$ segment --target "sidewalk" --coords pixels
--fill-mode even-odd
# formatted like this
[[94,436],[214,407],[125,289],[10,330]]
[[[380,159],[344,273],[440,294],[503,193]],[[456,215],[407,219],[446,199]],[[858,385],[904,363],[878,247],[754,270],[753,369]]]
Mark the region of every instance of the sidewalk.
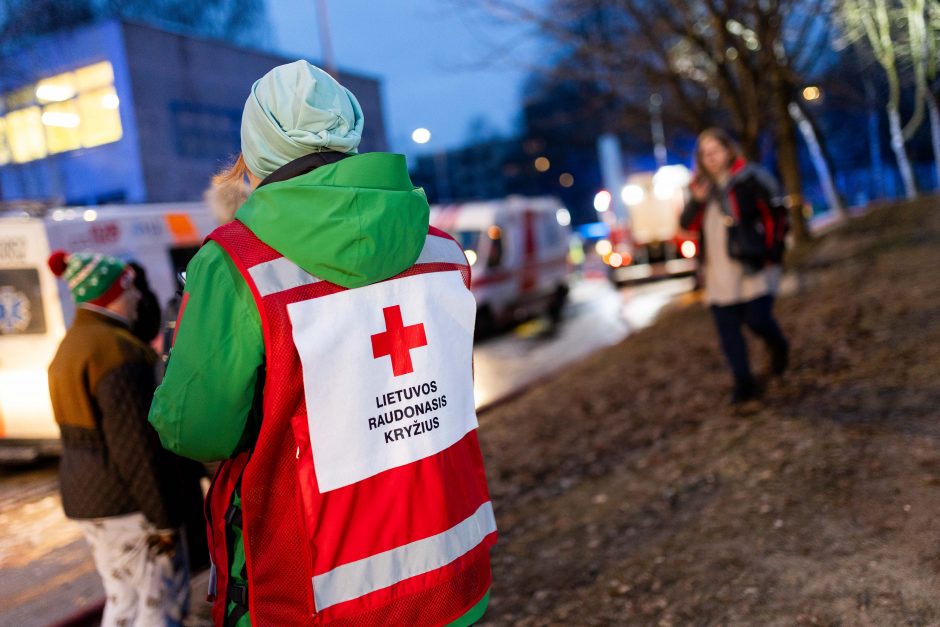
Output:
[[[209,571],[207,570],[193,577],[191,584],[191,595],[190,615],[183,623],[188,627],[212,627],[211,612],[211,604],[206,601],[208,586]],[[100,598],[90,605],[60,621],[52,624],[47,627],[95,627],[99,625],[104,606],[104,599]]]

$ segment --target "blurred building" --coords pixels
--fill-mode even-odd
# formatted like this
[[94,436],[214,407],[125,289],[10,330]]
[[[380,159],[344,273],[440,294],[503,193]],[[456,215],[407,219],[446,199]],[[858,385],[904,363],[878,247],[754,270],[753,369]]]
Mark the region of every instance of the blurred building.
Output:
[[492,139],[455,149],[417,157],[411,173],[414,184],[423,187],[432,203],[501,198],[511,193],[517,172],[513,166],[521,149],[519,139]]
[[[0,60],[0,200],[50,198],[69,204],[100,204],[110,202],[161,202],[199,199],[213,173],[222,168],[240,149],[239,131],[242,108],[252,83],[272,67],[294,60],[221,42],[175,34],[141,24],[109,21],[44,37],[16,55]],[[387,150],[379,83],[376,78],[342,72],[338,79],[358,96],[366,120],[362,151]]]
[[413,183],[424,188],[431,203],[449,203],[503,198],[509,195],[540,196],[550,195],[560,198],[571,214],[575,224],[596,221],[592,200],[600,185],[600,177],[595,150],[582,150],[568,142],[556,142],[528,133],[523,137],[487,140],[451,150],[420,156],[415,159],[411,174]]

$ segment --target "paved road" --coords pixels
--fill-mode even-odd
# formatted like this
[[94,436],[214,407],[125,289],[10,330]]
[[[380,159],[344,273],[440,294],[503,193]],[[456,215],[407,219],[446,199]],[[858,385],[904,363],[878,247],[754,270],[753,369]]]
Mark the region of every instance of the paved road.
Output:
[[509,333],[478,344],[474,352],[475,380],[475,399],[478,407],[489,403],[527,384],[550,374],[604,346],[615,344],[632,332],[649,325],[664,306],[692,288],[692,279],[678,279],[615,289],[605,279],[583,281],[573,287],[562,324],[555,330],[544,320],[534,320],[519,326]]
[[48,625],[103,596],[103,591],[88,549],[77,526],[64,518],[58,494],[54,461],[25,468],[0,468],[0,625],[33,626]]
[[[52,624],[102,597],[103,592],[89,552],[76,525],[63,517],[57,490],[55,462],[47,462],[25,468],[0,468],[0,625],[41,626]],[[481,407],[602,347],[614,344],[630,333],[651,323],[661,308],[692,287],[689,279],[682,279],[617,289],[602,279],[585,281],[575,285],[562,323],[555,330],[542,320],[530,321],[501,336],[480,343],[475,349],[476,403]]]

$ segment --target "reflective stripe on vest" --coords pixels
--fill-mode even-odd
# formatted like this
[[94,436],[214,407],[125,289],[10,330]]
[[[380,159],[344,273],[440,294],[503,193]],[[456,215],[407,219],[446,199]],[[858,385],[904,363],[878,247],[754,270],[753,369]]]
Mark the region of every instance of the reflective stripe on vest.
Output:
[[490,534],[497,530],[491,502],[485,502],[473,515],[451,528],[439,534],[354,562],[342,565],[330,571],[313,578],[314,593],[318,610],[346,601],[395,584],[408,578],[426,573],[447,565],[475,548]]
[[285,257],[259,264],[249,269],[249,272],[262,298],[281,291],[319,282],[320,279],[308,273]]
[[462,265],[467,264],[467,259],[457,243],[453,240],[432,235],[428,235],[426,239],[425,244],[415,264],[436,263],[450,263]]
[[[262,298],[278,292],[318,282],[322,280],[307,272],[285,257],[281,257],[276,259],[253,266],[248,270]],[[429,234],[426,239],[424,246],[415,264],[440,263],[467,264],[466,259],[458,244],[452,240]]]

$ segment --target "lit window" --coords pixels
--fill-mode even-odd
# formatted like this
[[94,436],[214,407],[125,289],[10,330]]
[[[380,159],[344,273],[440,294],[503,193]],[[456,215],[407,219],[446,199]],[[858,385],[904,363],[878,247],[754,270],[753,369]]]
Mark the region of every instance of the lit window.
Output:
[[42,80],[37,83],[35,92],[36,98],[40,103],[55,102],[62,102],[72,98],[77,94],[77,89],[74,78],[74,74],[70,73],[66,73]]
[[35,106],[11,112],[6,116],[8,141],[13,161],[18,164],[45,157],[47,153],[40,107]]
[[102,87],[106,87],[112,85],[114,81],[113,69],[110,62],[104,61],[88,66],[79,69],[75,71],[76,82],[79,93]]
[[112,63],[104,61],[41,80],[36,83],[0,96],[0,102],[9,112],[0,122],[0,165],[12,162],[21,163],[84,147],[89,148],[117,141],[123,137],[119,111],[120,101],[113,85],[114,75]]
[[79,129],[81,140],[81,145],[87,148],[102,145],[119,140],[122,135],[122,129],[119,111],[119,100],[115,90],[111,85],[82,94],[78,99],[78,107],[81,118]]
[[81,147],[79,136],[79,128],[81,120],[75,100],[55,103],[43,107],[41,120],[45,128],[46,142],[49,154],[54,154],[77,149]]

